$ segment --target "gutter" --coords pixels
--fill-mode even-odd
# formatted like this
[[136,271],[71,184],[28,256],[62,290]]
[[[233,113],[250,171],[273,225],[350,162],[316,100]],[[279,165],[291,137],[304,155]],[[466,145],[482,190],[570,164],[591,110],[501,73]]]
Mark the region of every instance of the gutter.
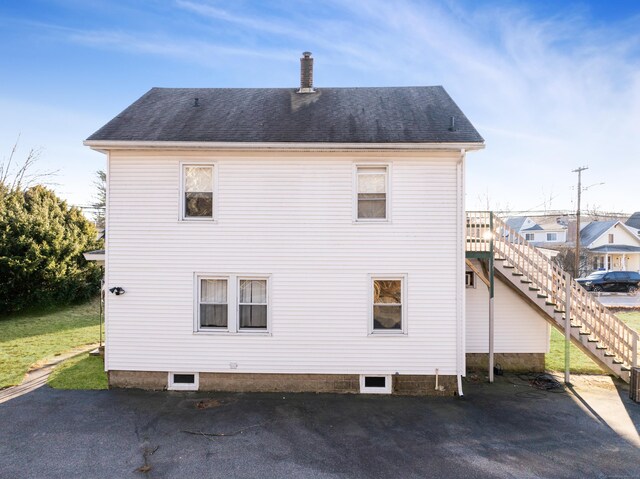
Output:
[[208,142],[186,141],[132,141],[110,140],[85,140],[82,144],[97,151],[104,152],[108,150],[155,149],[173,150],[188,149],[212,149],[224,151],[245,150],[270,151],[385,151],[393,150],[420,151],[459,151],[463,150],[470,151],[485,149],[485,142],[456,143],[339,143],[261,142]]

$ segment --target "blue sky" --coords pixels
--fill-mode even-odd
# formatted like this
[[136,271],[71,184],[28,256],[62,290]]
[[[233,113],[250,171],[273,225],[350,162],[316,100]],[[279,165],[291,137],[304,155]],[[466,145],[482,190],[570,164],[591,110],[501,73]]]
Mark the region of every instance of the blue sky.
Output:
[[567,209],[575,207],[575,167],[589,165],[583,179],[586,186],[604,182],[584,192],[585,208],[632,212],[640,209],[640,4],[634,0],[610,2],[504,1],[407,1],[372,0],[258,1],[173,0],[161,1],[76,0],[24,1],[0,3],[0,158],[7,156],[19,133],[22,157],[31,147],[42,148],[40,170],[58,170],[54,188],[74,205],[92,202],[94,171],[104,167],[104,157],[82,146],[82,140],[152,87],[296,87],[300,53],[307,49],[315,54],[315,86],[372,86],[443,85],[487,140],[487,150],[467,156],[467,207],[520,210]]

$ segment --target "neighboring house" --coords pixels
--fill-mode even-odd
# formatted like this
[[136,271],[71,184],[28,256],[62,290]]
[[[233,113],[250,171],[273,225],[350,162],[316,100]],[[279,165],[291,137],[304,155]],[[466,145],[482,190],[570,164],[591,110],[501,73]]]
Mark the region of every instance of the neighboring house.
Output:
[[[243,89],[153,88],[85,141],[86,145],[107,155],[106,288],[121,293],[106,295],[106,365],[110,386],[123,387],[249,391],[296,391],[433,393],[437,383],[450,394],[470,363],[482,361],[488,353],[487,288],[477,283],[469,265],[480,271],[481,263],[465,262],[464,174],[466,153],[485,147],[482,138],[442,87],[358,88],[312,88],[310,54],[301,58],[301,88]],[[511,358],[543,364],[549,341],[549,324],[504,281],[496,286],[495,319],[495,351],[506,369]]]
[[640,239],[635,230],[619,221],[612,220],[610,221],[594,221],[586,225],[581,229],[580,236],[581,246],[592,256],[592,266],[594,270],[640,271]]
[[567,226],[561,223],[555,218],[540,218],[532,228],[525,229],[521,232],[525,237],[526,240],[540,246],[545,245],[551,246],[561,244],[567,242]]
[[521,217],[511,217],[506,220],[506,224],[511,228],[516,231],[527,241],[533,243],[556,243],[558,244],[567,242],[567,228],[566,224],[561,223],[557,217],[550,218],[544,217],[535,220],[529,217],[519,216]]
[[525,216],[519,216],[515,217],[511,217],[506,220],[506,224],[513,230],[522,235],[523,235],[523,231],[536,227],[536,222],[530,218]]

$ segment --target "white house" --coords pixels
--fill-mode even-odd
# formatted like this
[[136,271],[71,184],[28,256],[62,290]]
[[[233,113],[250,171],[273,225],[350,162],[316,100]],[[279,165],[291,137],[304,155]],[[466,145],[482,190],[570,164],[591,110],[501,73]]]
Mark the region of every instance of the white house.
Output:
[[544,217],[534,220],[532,218],[520,216],[509,218],[506,223],[524,237],[528,241],[537,245],[549,244],[551,246],[567,242],[567,226],[559,221],[557,217]]
[[580,232],[581,244],[585,249],[591,253],[593,260],[592,268],[596,270],[640,271],[640,237],[634,228],[616,220],[609,221],[593,221],[583,227]]
[[[115,294],[107,294],[105,319],[106,339],[105,367],[112,387],[125,387],[250,391],[301,391],[427,393],[444,388],[443,394],[452,394],[469,364],[486,362],[489,344],[487,287],[474,277],[481,268],[480,260],[465,261],[465,154],[485,147],[482,138],[442,87],[360,88],[312,88],[312,58],[307,53],[301,58],[301,88],[257,89],[209,89],[153,88],[84,142],[107,156],[106,287]],[[548,347],[549,323],[504,279],[496,283],[493,351],[505,366],[529,357],[538,369]]]

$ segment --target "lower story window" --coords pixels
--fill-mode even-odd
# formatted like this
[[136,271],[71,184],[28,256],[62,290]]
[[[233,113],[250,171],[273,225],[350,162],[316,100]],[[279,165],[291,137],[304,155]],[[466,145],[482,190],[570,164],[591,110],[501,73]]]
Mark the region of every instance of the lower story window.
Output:
[[373,278],[372,283],[373,292],[372,317],[372,332],[403,332],[404,326],[403,282],[403,278]]
[[226,279],[220,279],[200,278],[199,306],[199,326],[203,329],[226,329],[228,326],[228,283]]
[[263,279],[240,279],[239,284],[239,329],[263,330],[267,330],[268,312],[268,303],[267,280]]

